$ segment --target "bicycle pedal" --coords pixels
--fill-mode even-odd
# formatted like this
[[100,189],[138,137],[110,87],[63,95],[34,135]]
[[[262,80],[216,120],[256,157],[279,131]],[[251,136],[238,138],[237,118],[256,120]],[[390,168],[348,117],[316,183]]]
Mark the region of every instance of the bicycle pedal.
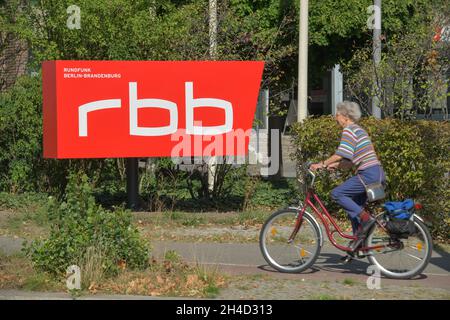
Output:
[[354,258],[348,255],[346,256],[340,258],[340,259],[343,263],[347,264],[352,262],[353,259]]

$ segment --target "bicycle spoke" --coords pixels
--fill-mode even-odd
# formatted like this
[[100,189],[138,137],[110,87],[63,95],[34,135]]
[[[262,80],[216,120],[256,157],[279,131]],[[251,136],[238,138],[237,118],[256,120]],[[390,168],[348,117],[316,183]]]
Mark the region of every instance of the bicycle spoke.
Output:
[[308,253],[308,254],[312,254],[311,252],[307,250],[303,247],[302,246],[294,245],[295,248],[296,246],[297,250],[298,248],[300,252],[304,251]]
[[411,254],[406,254],[409,256],[420,261],[422,261],[422,259]]

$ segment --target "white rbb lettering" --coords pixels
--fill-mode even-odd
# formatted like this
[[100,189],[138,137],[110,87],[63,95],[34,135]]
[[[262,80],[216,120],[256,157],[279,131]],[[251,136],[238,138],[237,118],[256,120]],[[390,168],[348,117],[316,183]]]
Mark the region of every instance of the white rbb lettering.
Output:
[[[160,136],[172,134],[176,132],[178,128],[178,111],[177,104],[171,101],[162,99],[138,99],[137,82],[129,82],[129,113],[130,135],[135,136]],[[193,82],[185,82],[185,89],[186,125],[186,133],[193,135],[217,135],[226,133],[231,131],[233,127],[233,110],[232,105],[229,101],[213,98],[193,98]],[[79,131],[78,133],[80,137],[88,137],[88,113],[101,110],[116,108],[121,108],[121,99],[110,99],[108,100],[99,100],[80,105],[78,111]],[[170,122],[168,126],[152,127],[140,127],[138,124],[138,110],[142,108],[156,108],[168,110],[170,115]],[[213,126],[204,126],[194,125],[194,109],[203,107],[210,107],[225,110],[225,120],[223,125]]]
[[[130,115],[130,135],[143,136],[158,136],[170,134],[177,132],[178,116],[177,105],[170,101],[159,99],[137,99],[137,83],[133,82],[129,82],[129,93]],[[138,108],[154,108],[167,109],[170,113],[170,123],[168,126],[160,127],[138,127]]]
[[87,114],[94,111],[106,109],[119,108],[121,107],[121,99],[111,99],[109,100],[100,100],[81,105],[78,112],[79,120],[79,136],[88,136],[87,126],[88,128]]
[[[232,130],[233,120],[233,113],[232,104],[229,102],[224,100],[211,98],[193,99],[193,82],[186,82],[185,85],[186,109],[186,133],[196,135],[214,135],[223,134],[228,132]],[[195,126],[194,123],[194,109],[201,107],[211,107],[209,106],[225,110],[225,124],[220,126],[209,126],[211,127]]]

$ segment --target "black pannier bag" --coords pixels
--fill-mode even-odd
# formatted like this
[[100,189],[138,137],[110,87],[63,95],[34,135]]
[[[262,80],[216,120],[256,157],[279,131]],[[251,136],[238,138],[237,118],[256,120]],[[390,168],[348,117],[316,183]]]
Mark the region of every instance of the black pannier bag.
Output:
[[387,202],[383,205],[386,210],[386,228],[391,235],[400,238],[407,239],[408,237],[417,233],[417,228],[416,228],[413,220],[414,208],[414,201],[412,199],[408,199],[398,202]]
[[408,237],[413,235],[417,233],[417,229],[415,226],[414,221],[413,221],[409,219],[408,220],[402,219],[398,219],[390,217],[386,224],[386,228],[392,236],[395,236],[396,238],[403,239],[407,239]]

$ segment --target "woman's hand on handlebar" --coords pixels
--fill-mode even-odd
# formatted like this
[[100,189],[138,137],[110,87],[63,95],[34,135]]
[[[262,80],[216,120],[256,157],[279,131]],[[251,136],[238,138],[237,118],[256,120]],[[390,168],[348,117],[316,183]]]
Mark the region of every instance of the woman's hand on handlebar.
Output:
[[331,164],[330,163],[327,167],[327,170],[332,171],[333,171],[339,168],[340,164],[340,162],[335,162]]
[[322,162],[318,162],[320,163],[315,163],[310,166],[310,170],[312,171],[316,171],[316,170],[325,168]]
[[320,163],[315,163],[310,166],[310,169],[313,171],[315,171],[319,169],[325,169],[331,171],[332,171],[336,170],[339,166],[339,162],[337,162],[330,164],[326,166],[324,166],[323,162],[318,162]]

